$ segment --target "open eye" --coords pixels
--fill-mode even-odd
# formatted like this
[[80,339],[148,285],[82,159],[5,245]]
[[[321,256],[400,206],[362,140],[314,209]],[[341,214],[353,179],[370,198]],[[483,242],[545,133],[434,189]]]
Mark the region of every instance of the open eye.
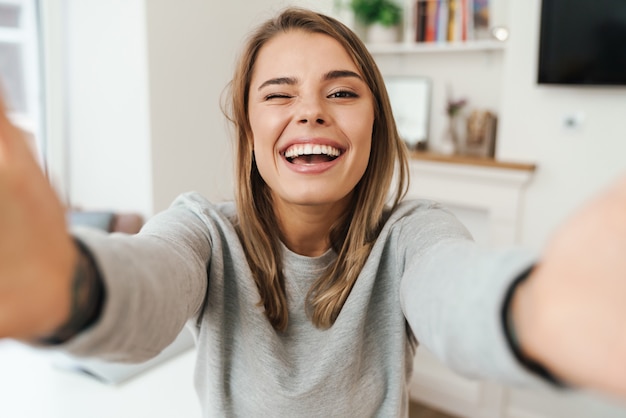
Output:
[[348,90],[340,90],[333,92],[327,97],[332,98],[354,98],[359,97],[355,92]]

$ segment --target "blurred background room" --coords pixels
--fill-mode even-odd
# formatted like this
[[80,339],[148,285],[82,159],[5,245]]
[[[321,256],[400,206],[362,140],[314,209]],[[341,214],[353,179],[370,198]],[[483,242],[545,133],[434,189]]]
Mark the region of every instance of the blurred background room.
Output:
[[[258,23],[288,5],[306,6],[334,16],[355,29],[368,45],[386,79],[400,130],[411,150],[411,198],[432,198],[448,205],[468,227],[478,242],[491,247],[521,245],[540,252],[549,236],[568,213],[626,168],[626,80],[620,77],[607,81],[551,78],[540,72],[540,58],[551,52],[545,41],[561,29],[553,22],[579,19],[563,0],[400,0],[384,5],[386,18],[363,18],[361,12],[373,5],[361,0],[229,0],[0,0],[0,75],[13,120],[31,135],[43,168],[70,212],[131,214],[141,221],[166,208],[178,194],[195,189],[215,202],[233,198],[233,151],[229,127],[221,109],[221,101],[245,35]],[[193,387],[194,349],[189,340],[158,362],[137,369],[117,381],[108,381],[88,364],[61,367],[54,358],[12,342],[0,342],[0,387],[5,395],[0,403],[1,417],[108,417],[113,416],[200,417],[200,411]],[[410,394],[415,403],[453,416],[493,418],[626,417],[626,403],[591,394],[567,393],[548,388],[529,390],[460,378],[419,348]],[[600,17],[602,8],[621,18],[614,36],[625,41],[626,3],[622,0],[601,0],[586,15]],[[616,73],[626,74],[625,56],[610,61]]]

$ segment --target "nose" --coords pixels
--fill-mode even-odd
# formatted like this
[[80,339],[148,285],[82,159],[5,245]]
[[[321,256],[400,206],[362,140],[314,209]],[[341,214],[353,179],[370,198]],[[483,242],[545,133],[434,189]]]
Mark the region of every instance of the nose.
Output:
[[[315,123],[319,125],[323,125],[325,123],[323,118],[315,118]],[[309,123],[309,119],[308,119],[304,118],[306,119],[300,119],[300,123]],[[311,119],[311,122],[313,122],[313,119]]]
[[303,124],[309,123],[309,121],[314,122],[319,125],[323,125],[325,124],[325,120],[322,118],[318,118],[312,119],[304,118],[299,120],[299,122]]
[[320,99],[316,98],[305,99],[301,100],[300,105],[298,109],[297,117],[298,123],[303,124],[308,124],[323,125],[327,124],[328,118],[324,109],[324,106]]

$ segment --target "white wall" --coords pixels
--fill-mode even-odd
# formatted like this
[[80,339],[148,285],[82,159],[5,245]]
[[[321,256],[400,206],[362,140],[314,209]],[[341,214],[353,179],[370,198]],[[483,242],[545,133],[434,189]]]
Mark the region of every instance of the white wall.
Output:
[[[537,175],[527,193],[522,240],[523,244],[540,249],[546,238],[565,215],[617,174],[626,170],[626,87],[558,87],[538,86],[535,81],[538,51],[540,0],[524,1],[510,1],[510,22],[511,32],[504,69],[501,116],[501,125],[498,141],[498,156],[505,159],[530,161],[538,163]],[[566,130],[562,124],[563,115],[581,112],[586,116],[580,130]]]
[[57,104],[65,107],[67,120],[65,133],[68,140],[68,197],[71,205],[88,209],[111,209],[135,211],[145,214],[151,213],[152,180],[149,176],[151,163],[150,156],[148,94],[144,8],[143,0],[65,0],[64,13],[66,52],[66,102]]
[[213,200],[221,200],[231,196],[232,183],[231,146],[225,131],[226,125],[220,109],[219,97],[229,78],[234,51],[257,8],[256,2],[245,8],[225,7],[218,11],[211,2],[186,0],[181,2],[161,1],[147,1],[148,40],[150,76],[150,96],[153,164],[151,175],[155,185],[153,203],[155,210],[165,209],[181,191],[196,190]]

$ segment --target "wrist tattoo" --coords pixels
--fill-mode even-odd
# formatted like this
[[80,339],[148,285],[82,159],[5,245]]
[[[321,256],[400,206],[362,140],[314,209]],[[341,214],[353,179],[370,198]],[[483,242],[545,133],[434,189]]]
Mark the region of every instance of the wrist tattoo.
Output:
[[40,342],[50,345],[55,345],[62,344],[89,327],[99,318],[104,303],[105,295],[105,290],[103,282],[93,257],[88,249],[79,240],[75,239],[75,243],[79,253],[78,259],[75,267],[73,280],[72,280],[70,313],[66,322],[62,325],[50,336],[43,338]]

